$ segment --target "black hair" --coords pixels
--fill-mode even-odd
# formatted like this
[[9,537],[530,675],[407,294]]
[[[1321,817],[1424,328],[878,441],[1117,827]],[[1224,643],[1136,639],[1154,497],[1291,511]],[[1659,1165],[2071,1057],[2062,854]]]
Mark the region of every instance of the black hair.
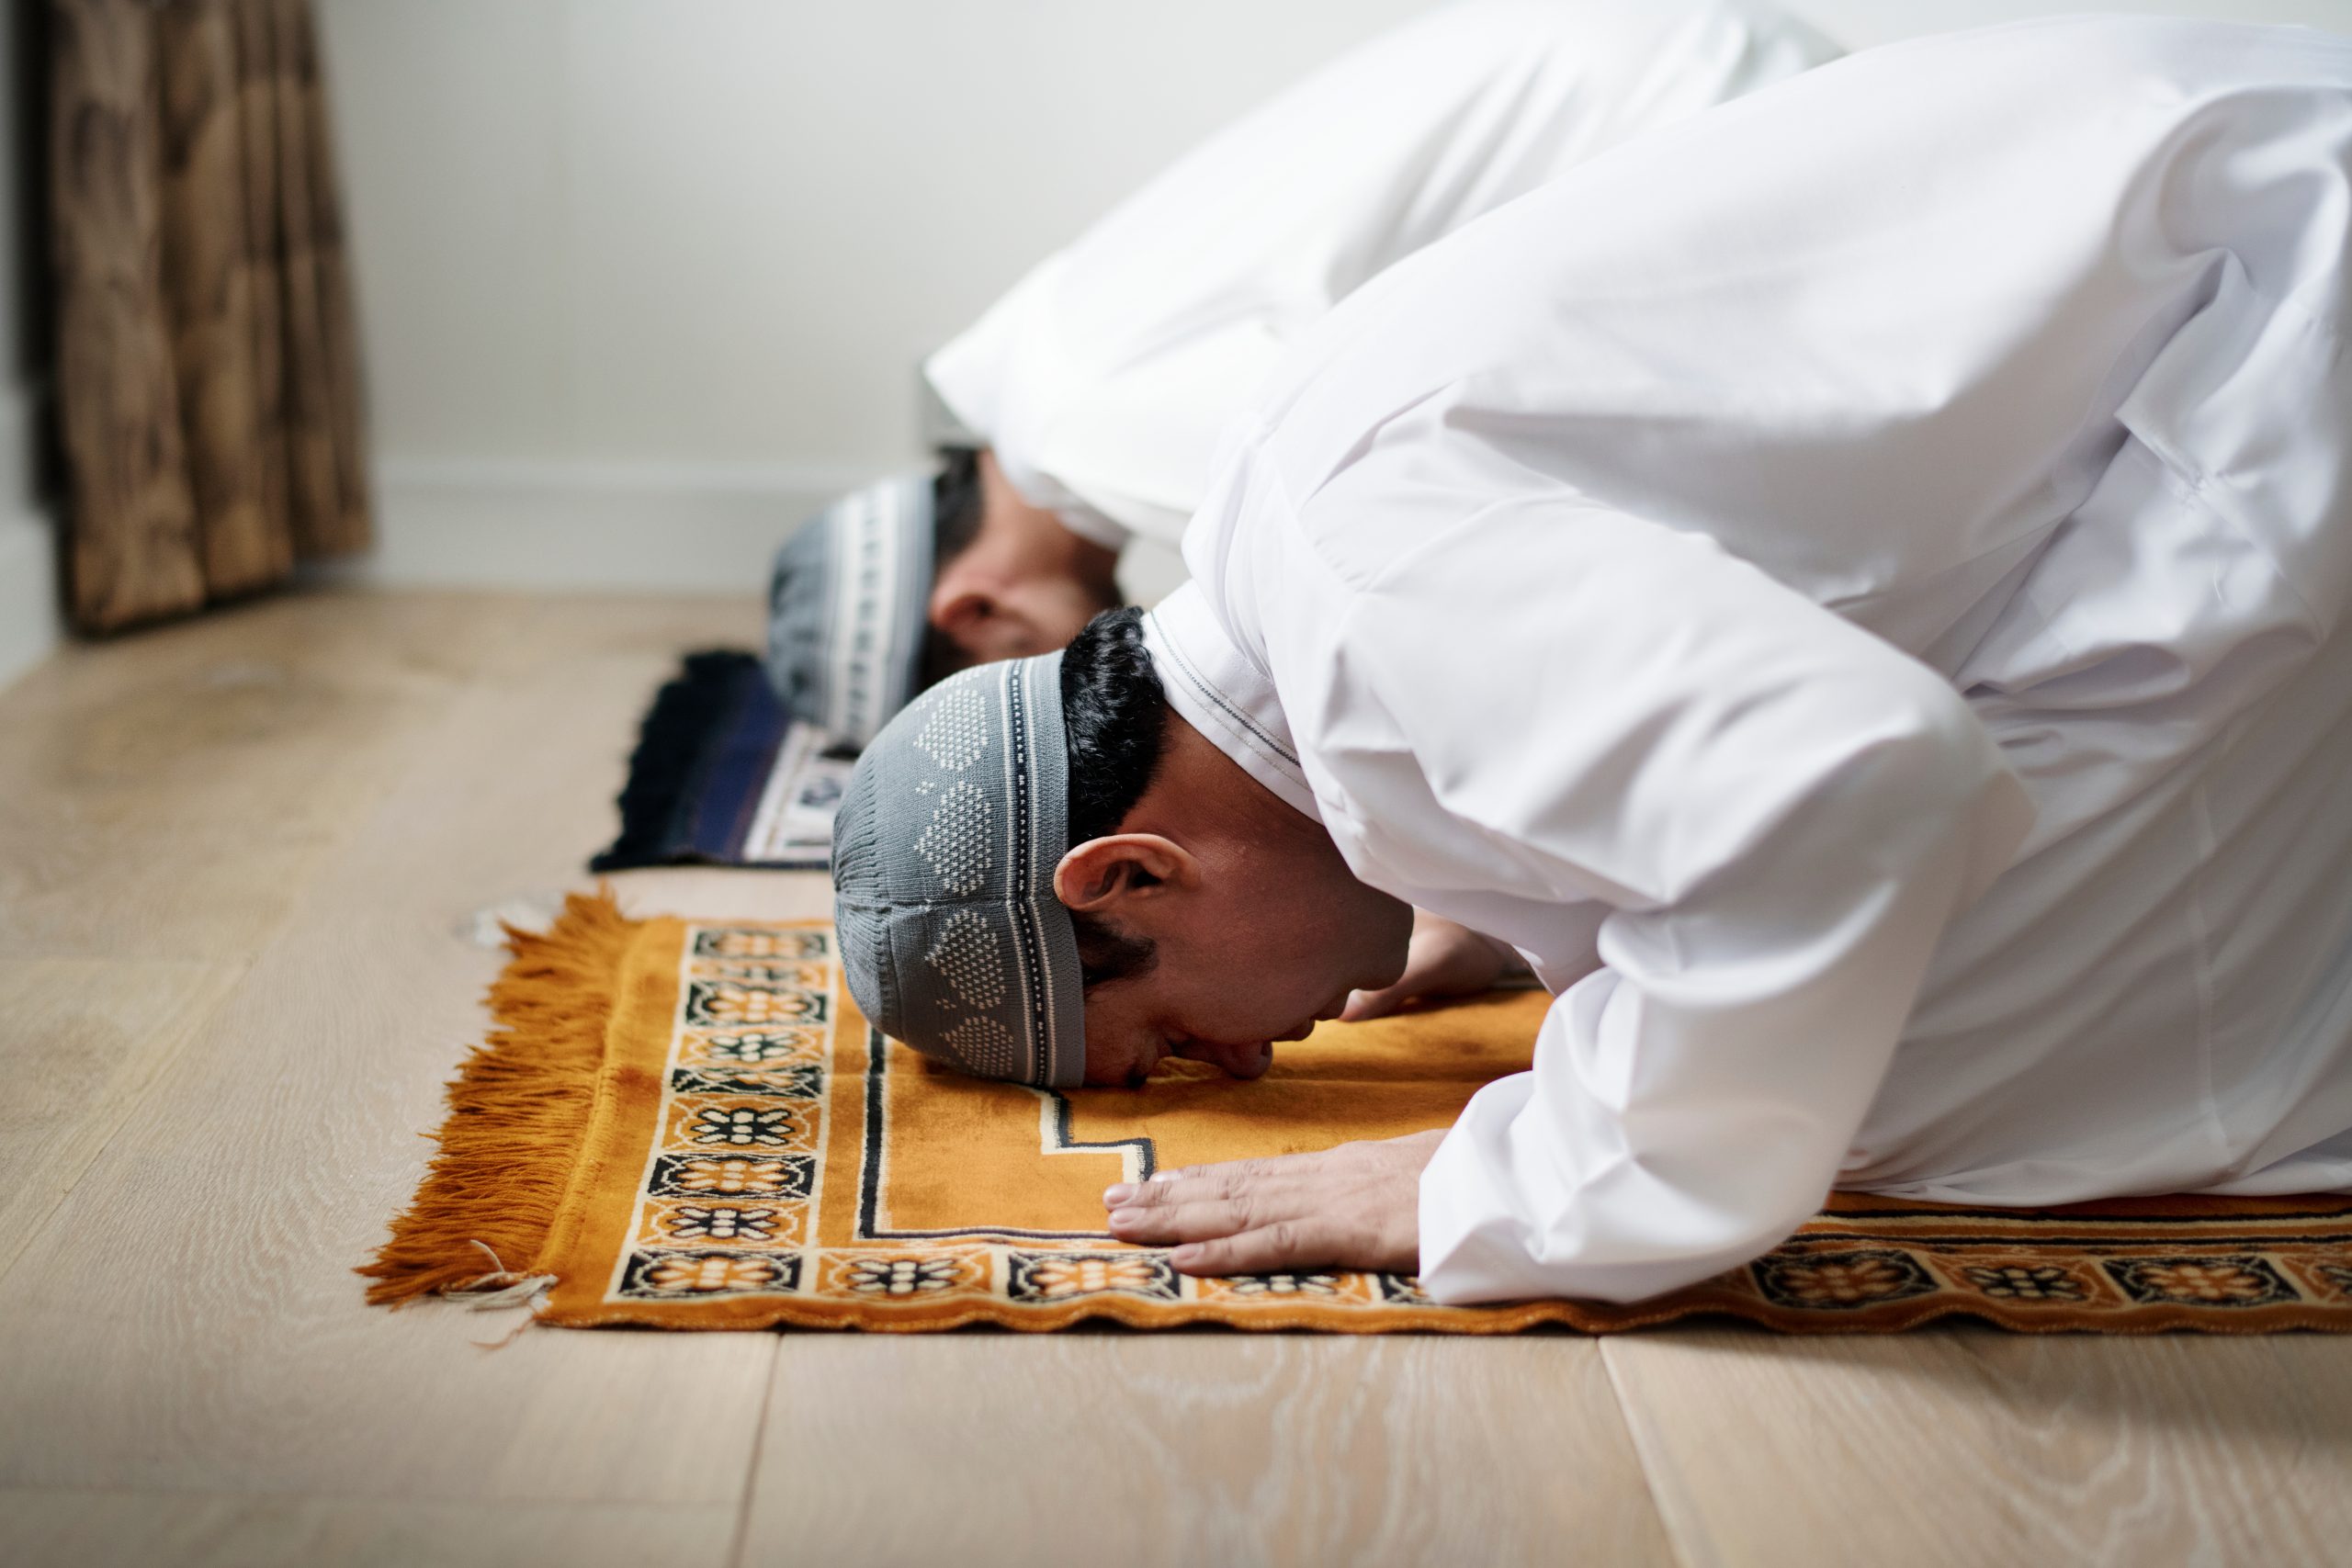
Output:
[[[1059,674],[1069,768],[1068,826],[1071,846],[1112,834],[1147,792],[1161,759],[1168,707],[1142,637],[1142,611],[1130,605],[1097,615],[1065,649]],[[1129,935],[1099,918],[1072,910],[1086,987],[1147,972],[1158,957],[1154,942]]]
[[939,449],[940,468],[933,479],[933,571],[944,568],[971,545],[978,535],[983,511],[978,447],[945,446]]
[[[933,579],[976,540],[982,522],[983,500],[978,447],[950,446],[938,448],[939,468],[933,480]],[[919,655],[919,688],[927,689],[971,662],[937,627],[926,625]]]

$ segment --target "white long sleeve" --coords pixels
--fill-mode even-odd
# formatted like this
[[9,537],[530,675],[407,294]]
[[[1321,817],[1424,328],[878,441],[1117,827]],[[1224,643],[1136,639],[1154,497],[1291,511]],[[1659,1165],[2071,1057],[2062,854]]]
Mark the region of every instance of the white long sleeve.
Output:
[[[1960,696],[1932,671],[1704,541],[1569,502],[1489,508],[1351,594],[1336,619],[1299,615],[1267,628],[1275,677],[1311,667],[1328,672],[1289,706],[1292,722],[1318,737],[1306,766],[1326,825],[1360,874],[1445,913],[1491,920],[1498,890],[1547,912],[1602,900],[1601,969],[1557,998],[1531,1073],[1490,1086],[1474,1100],[1423,1179],[1423,1288],[1454,1303],[1553,1293],[1630,1300],[1698,1279],[1767,1249],[1820,1206],[1877,1089],[1947,922],[2005,866],[2031,818],[2021,789]],[[1498,933],[1542,953],[1574,943],[1574,914]],[[1455,901],[1465,879],[1489,898]]]

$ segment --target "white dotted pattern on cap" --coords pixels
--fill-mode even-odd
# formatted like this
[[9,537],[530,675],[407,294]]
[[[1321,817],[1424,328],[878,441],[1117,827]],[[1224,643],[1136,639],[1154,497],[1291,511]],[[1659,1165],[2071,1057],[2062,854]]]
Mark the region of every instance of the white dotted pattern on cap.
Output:
[[976,1016],[965,1019],[944,1035],[944,1042],[972,1072],[991,1078],[1003,1079],[1013,1076],[1012,1045],[1010,1032],[1001,1021],[991,1018]]
[[[1014,1077],[1013,1042],[1003,1022],[984,1015],[1005,1000],[1006,978],[1000,937],[982,916],[968,909],[953,914],[925,959],[967,1014],[944,1032],[941,1040],[968,1070],[995,1079]],[[941,794],[930,825],[914,845],[951,894],[968,895],[980,889],[993,863],[993,802],[969,781],[960,778]],[[945,773],[963,773],[989,751],[988,690],[983,674],[974,671],[944,683],[925,698],[927,716],[912,744]]]
[[994,860],[989,836],[992,826],[993,805],[983,792],[967,781],[958,781],[942,795],[929,826],[913,847],[933,867],[944,886],[951,893],[966,897],[979,890]]
[[940,973],[958,1000],[970,1009],[987,1010],[1001,1005],[1005,996],[1004,968],[998,941],[985,919],[969,909],[958,911],[949,919],[939,940],[925,958]]
[[961,773],[985,753],[989,743],[986,698],[978,682],[966,682],[943,686],[930,705],[929,716],[912,743],[944,770]]

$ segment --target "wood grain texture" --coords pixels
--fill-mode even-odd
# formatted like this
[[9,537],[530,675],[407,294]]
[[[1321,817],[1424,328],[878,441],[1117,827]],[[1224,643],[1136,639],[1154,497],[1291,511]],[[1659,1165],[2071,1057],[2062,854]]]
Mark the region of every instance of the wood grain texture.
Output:
[[1592,1342],[1552,1335],[1484,1343],[1438,1339],[1075,1332],[1054,1336],[789,1337],[779,1354],[745,1535],[743,1561],[1033,1563],[1643,1563],[1672,1561]]
[[723,1568],[734,1527],[731,1510],[638,1505],[391,1504],[378,1500],[180,1494],[0,1490],[0,1534],[13,1568],[83,1568],[110,1564],[172,1564],[181,1568],[514,1568],[517,1564],[560,1562],[571,1568]]
[[85,631],[106,631],[196,608],[206,597],[198,520],[187,477],[161,255],[162,202],[155,55],[149,6],[139,0],[51,0],[50,185],[57,289],[60,418],[72,486],[69,603],[76,624]]
[[[22,1231],[1,1275],[0,1556],[14,1562],[721,1562],[742,1517],[741,1562],[1345,1561],[1964,1564],[2352,1562],[2352,1343],[2332,1339],[2021,1339],[1957,1328],[1871,1340],[1792,1340],[1718,1328],[1499,1342],[1103,1333],[904,1338],[530,1332],[490,1353],[513,1314],[369,1311],[352,1275],[421,1171],[443,1083],[485,1022],[476,1001],[501,958],[470,940],[479,910],[554,900],[606,833],[637,712],[684,649],[757,638],[757,603],[300,593],[61,656],[0,696],[0,1234]],[[786,919],[825,912],[823,879],[679,868],[614,878],[629,910]]]
[[235,964],[115,958],[0,960],[0,1063],[6,1063],[7,1089],[0,1097],[0,1274],[106,1145],[156,1078],[242,973]]
[[265,466],[273,449],[260,428],[255,365],[254,279],[249,249],[236,23],[232,0],[180,0],[153,12],[161,79],[161,152],[164,192],[163,270],[174,333],[174,353],[191,487],[200,524],[205,579],[212,597],[247,592],[281,580],[292,569],[292,541],[282,509],[272,511]]
[[1918,1568],[2001,1568],[2019,1562],[2181,1563],[2352,1563],[2352,1344],[2335,1337],[2279,1336],[2256,1338],[2021,1337],[1961,1327],[1886,1338],[1781,1339],[1720,1327],[1629,1337],[1603,1347],[1660,1507],[1686,1562],[1698,1565],[1902,1562]]
[[317,303],[330,439],[334,459],[337,512],[329,553],[350,554],[372,544],[373,529],[363,411],[364,399],[357,316],[331,125],[329,89],[321,58],[313,11],[305,0],[299,16],[302,125],[310,186],[309,214],[317,276]]
[[70,558],[74,615],[84,630],[108,631],[264,588],[287,577],[295,558],[351,554],[371,539],[356,331],[310,0],[54,0],[50,181],[59,289],[62,421],[74,494]]
[[469,685],[529,637],[526,600],[312,594],[238,608],[100,647],[67,647],[19,681],[0,703],[0,954],[251,960],[326,854],[355,834],[404,768],[412,743]]
[[723,635],[701,606],[654,603],[506,613],[512,637],[404,750],[390,790],[356,807],[361,825],[322,862],[250,972],[193,1037],[0,1280],[0,1342],[42,1349],[0,1361],[0,1484],[454,1499],[531,1498],[700,1504],[729,1510],[742,1491],[775,1341],[764,1337],[526,1335],[494,1355],[473,1348],[508,1323],[443,1307],[394,1314],[364,1309],[354,1274],[420,1174],[445,1078],[484,1023],[478,1001],[500,958],[461,936],[467,912],[520,891],[564,886],[606,821],[636,712],[681,646]]
[[614,874],[606,878],[615,890],[624,913],[637,919],[657,914],[684,914],[709,919],[783,920],[831,918],[831,890],[829,877],[821,873],[748,873],[728,868],[680,866],[648,868]]
[[234,39],[243,246],[250,280],[252,387],[256,457],[261,479],[260,502],[274,529],[292,541],[291,506],[286,420],[283,273],[279,255],[277,92],[269,0],[232,0],[229,11]]
[[318,69],[307,0],[253,0],[267,6],[273,73],[287,441],[292,527],[298,553],[305,557],[345,554],[366,543],[365,517],[347,512],[336,447],[340,425],[334,404],[339,380],[334,361],[339,333],[328,321],[333,294],[325,275],[343,265],[339,244],[321,201],[323,177],[316,166],[311,96]]

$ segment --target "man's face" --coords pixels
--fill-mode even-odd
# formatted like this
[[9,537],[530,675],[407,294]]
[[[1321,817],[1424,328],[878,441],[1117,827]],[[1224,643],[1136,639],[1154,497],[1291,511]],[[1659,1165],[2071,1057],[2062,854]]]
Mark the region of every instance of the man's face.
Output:
[[1121,922],[1131,934],[1153,940],[1158,960],[1144,973],[1093,987],[1085,1001],[1086,1082],[1098,1085],[1136,1085],[1170,1055],[1213,1063],[1238,1078],[1264,1073],[1278,1044],[1304,1038],[1318,1021],[1337,1017],[1353,990],[1385,987],[1402,972],[1412,919],[1411,908],[1355,880],[1333,855],[1271,857],[1266,864],[1222,866],[1197,892],[1154,906],[1144,918]]
[[980,455],[980,517],[972,541],[939,568],[927,608],[928,622],[970,663],[1043,655],[1064,646],[1096,615],[1120,602],[1114,579],[1116,553],[1073,534],[1049,512],[1032,506],[1006,480],[989,452]]

